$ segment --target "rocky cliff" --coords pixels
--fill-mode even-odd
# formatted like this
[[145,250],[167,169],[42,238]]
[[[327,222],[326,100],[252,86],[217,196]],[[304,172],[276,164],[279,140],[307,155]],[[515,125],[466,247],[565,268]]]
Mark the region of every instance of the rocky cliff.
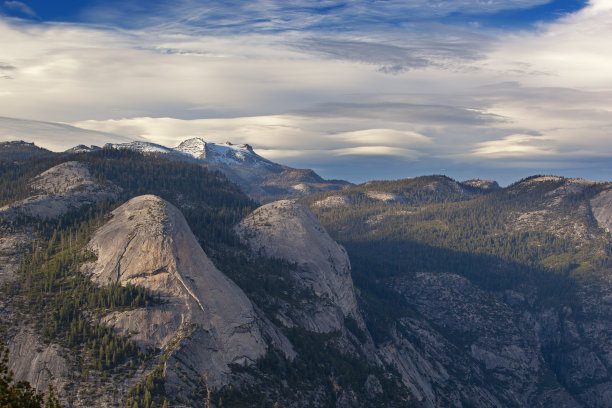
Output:
[[236,227],[236,231],[244,241],[248,243],[253,253],[272,258],[279,258],[296,264],[297,268],[293,276],[296,286],[312,290],[313,298],[309,302],[301,304],[301,313],[297,316],[297,310],[285,310],[285,316],[278,316],[287,323],[291,322],[312,331],[327,332],[343,328],[345,317],[352,317],[362,325],[350,272],[350,263],[346,251],[331,238],[313,214],[303,206],[292,201],[282,200],[262,206],[247,217]]
[[394,358],[409,386],[425,406],[456,405],[466,401],[479,406],[550,406],[553,402],[569,407],[580,406],[574,399],[554,378],[541,351],[542,344],[536,328],[536,318],[530,314],[515,310],[506,302],[525,302],[524,298],[515,293],[507,293],[505,298],[484,291],[465,278],[455,274],[416,273],[393,281],[392,286],[404,295],[408,303],[412,305],[424,319],[405,318],[398,322],[393,342],[383,347],[382,353],[388,360]]
[[604,190],[591,199],[590,202],[592,212],[598,223],[600,227],[606,230],[607,232],[612,233],[612,187]]
[[69,376],[70,364],[62,354],[62,348],[57,345],[51,344],[43,344],[35,333],[28,329],[22,328],[11,340],[9,344],[9,359],[10,367],[18,381],[27,381],[34,387],[39,390],[47,390],[48,386],[52,385],[54,389],[63,391],[69,382]]
[[181,213],[174,206],[155,196],[141,196],[132,199],[114,211],[112,219],[94,234],[88,248],[97,254],[97,262],[84,266],[84,272],[100,285],[116,282],[123,284],[129,283],[147,288],[153,295],[160,298],[160,304],[152,307],[113,314],[103,318],[104,323],[125,334],[131,334],[133,339],[143,345],[164,349],[172,342],[180,339],[179,345],[166,363],[167,392],[175,394],[190,387],[181,380],[180,372],[188,372],[190,380],[205,376],[213,387],[227,383],[231,364],[248,365],[264,355],[269,347],[275,347],[289,357],[293,355],[291,345],[260,313],[238,287],[214,266],[197,242]]

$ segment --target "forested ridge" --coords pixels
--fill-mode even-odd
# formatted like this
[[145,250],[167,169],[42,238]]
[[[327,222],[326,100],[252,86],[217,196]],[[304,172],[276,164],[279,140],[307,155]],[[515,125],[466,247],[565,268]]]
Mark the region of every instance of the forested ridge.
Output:
[[[253,255],[234,233],[233,226],[258,206],[220,173],[189,163],[177,162],[126,150],[105,149],[94,152],[20,162],[0,162],[1,201],[5,204],[18,201],[37,193],[30,186],[30,180],[47,169],[67,161],[85,162],[93,178],[102,184],[111,183],[121,188],[118,199],[71,210],[59,219],[47,220],[23,216],[12,222],[2,223],[4,233],[24,232],[33,238],[24,251],[16,280],[2,289],[9,298],[15,320],[34,327],[44,343],[56,343],[76,353],[74,383],[85,382],[94,375],[120,381],[146,365],[155,367],[150,375],[132,387],[125,402],[126,407],[160,407],[169,404],[164,390],[163,367],[167,354],[154,350],[142,350],[128,338],[115,334],[112,329],[99,325],[96,319],[111,312],[155,305],[160,300],[140,287],[112,284],[98,288],[80,272],[81,265],[96,258],[84,249],[90,235],[108,219],[112,210],[134,196],[152,193],[179,207],[202,246],[217,266],[241,287],[250,298],[273,320],[280,301],[292,304],[313,297],[309,291],[295,292],[290,280],[294,265],[281,260],[261,258]],[[344,355],[335,343],[339,333],[323,336],[290,330],[286,334],[294,340],[299,356],[293,363],[272,350],[247,375],[258,377],[261,387],[226,388],[212,394],[218,406],[250,406],[266,401],[264,405],[295,398],[293,387],[298,385],[305,396],[325,390],[320,402],[326,406],[335,406],[335,395],[327,373],[360,394],[365,374],[381,371],[357,356]],[[406,390],[400,390],[396,377],[383,382],[386,392],[379,400],[368,402],[367,407],[384,401],[390,405],[405,399]],[[275,389],[278,382],[287,379],[293,388]],[[245,374],[243,367],[234,367],[237,378]],[[207,395],[202,385],[198,399]],[[353,331],[360,334],[355,325]]]
[[[303,199],[334,238],[345,246],[351,258],[355,283],[374,301],[364,310],[375,310],[379,299],[387,303],[384,312],[372,317],[371,324],[380,327],[388,311],[399,310],[394,305],[402,303],[381,284],[381,279],[422,271],[459,273],[489,291],[534,287],[539,293],[538,302],[570,305],[576,302],[576,279],[588,277],[590,273],[607,270],[612,267],[612,248],[606,232],[598,228],[590,209],[589,200],[607,186],[603,184],[595,184],[578,193],[563,195],[554,209],[550,209],[551,193],[566,183],[564,178],[528,184],[542,176],[534,176],[517,182],[506,188],[487,193],[477,188],[470,188],[459,194],[455,186],[463,186],[443,176],[427,176],[404,180],[367,183],[341,192],[319,193]],[[543,210],[550,210],[550,219],[540,223],[517,223],[519,216]],[[385,202],[367,195],[372,192],[392,192],[404,200],[392,202]],[[579,239],[566,232],[574,229],[574,224],[584,225],[590,234],[588,239]],[[327,197],[341,196],[350,198],[344,205],[322,205]],[[552,229],[553,221],[562,223]]]
[[[255,204],[222,175],[193,164],[174,162],[125,150],[106,149],[97,152],[32,160],[23,162],[0,161],[0,181],[3,203],[16,202],[37,193],[30,186],[30,180],[45,170],[63,162],[76,160],[85,163],[93,177],[101,183],[113,183],[122,189],[119,198],[114,202],[105,201],[79,209],[72,209],[66,215],[50,220],[21,216],[13,222],[2,222],[3,234],[21,232],[30,236],[30,243],[22,249],[23,255],[17,273],[17,279],[2,288],[4,295],[11,299],[8,303],[12,313],[14,325],[18,322],[33,326],[43,342],[57,343],[73,351],[75,356],[75,381],[87,381],[92,370],[103,376],[114,376],[118,382],[124,375],[131,376],[135,370],[158,353],[154,350],[142,350],[127,337],[119,336],[110,328],[96,323],[97,318],[114,311],[121,311],[153,305],[160,301],[142,288],[115,284],[98,287],[79,271],[83,263],[94,260],[94,255],[84,250],[90,235],[108,219],[112,210],[134,196],[154,193],[181,208],[195,234],[206,249],[214,253],[222,248],[236,245],[237,239],[230,228]],[[134,389],[129,406],[142,406],[147,408],[164,404],[157,380],[144,382],[142,387]],[[145,393],[160,396],[155,399],[145,398]]]
[[[11,330],[23,326],[32,327],[43,344],[56,344],[71,354],[71,385],[65,390],[68,402],[75,398],[77,388],[93,378],[107,384],[120,383],[145,370],[148,374],[132,384],[123,403],[128,408],[169,406],[173,397],[165,394],[164,364],[178,341],[165,351],[140,348],[135,342],[99,323],[102,315],[158,305],[164,300],[138,286],[113,284],[97,286],[81,273],[83,263],[94,261],[96,255],[84,250],[92,233],[109,219],[112,211],[132,197],[154,193],[179,208],[199,242],[216,267],[232,279],[292,343],[298,356],[291,360],[272,349],[252,366],[232,366],[234,384],[209,393],[204,379],[193,379],[199,385],[190,398],[201,401],[209,396],[216,407],[282,406],[296,400],[311,401],[318,407],[335,407],[339,402],[339,390],[348,390],[364,407],[417,405],[392,364],[375,364],[356,352],[371,337],[377,347],[389,346],[400,336],[412,338],[404,319],[427,320],[395,285],[396,280],[419,273],[458,274],[488,293],[501,294],[511,290],[529,297],[528,311],[535,314],[547,310],[571,310],[579,319],[584,308],[581,292],[585,283],[612,270],[612,247],[608,233],[599,228],[590,207],[590,200],[610,185],[595,182],[579,190],[569,189],[567,179],[535,176],[496,191],[455,182],[446,176],[430,176],[393,181],[376,181],[338,191],[314,194],[300,201],[311,208],[328,232],[348,250],[359,308],[365,320],[367,331],[347,317],[344,331],[321,334],[286,327],[277,319],[280,308],[304,305],[316,298],[312,291],[297,289],[292,280],[299,266],[286,261],[259,257],[238,239],[233,226],[259,206],[220,173],[191,163],[172,161],[127,150],[104,149],[94,152],[23,160],[0,161],[0,205],[11,204],[39,193],[29,185],[33,177],[66,160],[84,162],[93,178],[102,185],[115,185],[120,189],[116,198],[69,210],[63,217],[46,220],[22,215],[11,221],[1,220],[1,235],[20,234],[29,238],[19,250],[20,258],[15,279],[2,287],[3,329],[10,337]],[[552,368],[562,365],[556,350],[571,350],[571,346],[550,344],[541,347]],[[370,396],[362,386],[372,375],[380,380],[381,393]],[[565,381],[560,367],[557,381]],[[467,340],[457,337],[457,348]]]

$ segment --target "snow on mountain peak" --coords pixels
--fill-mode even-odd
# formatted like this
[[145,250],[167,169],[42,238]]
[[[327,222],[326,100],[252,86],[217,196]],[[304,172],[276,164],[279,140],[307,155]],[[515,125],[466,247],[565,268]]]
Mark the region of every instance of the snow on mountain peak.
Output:
[[134,141],[134,142],[123,143],[119,144],[106,144],[105,147],[110,147],[118,149],[127,149],[136,151],[140,152],[151,153],[172,153],[174,150],[161,145],[149,142]]
[[246,144],[240,145],[236,145],[228,141],[222,144],[220,143],[207,142],[200,138],[192,138],[184,141],[175,148],[173,150],[193,157],[197,159],[202,159],[209,163],[229,165],[270,165],[272,163],[255,153],[250,145]]
[[173,148],[169,148],[155,143],[138,141],[118,144],[108,144],[104,146],[119,149],[128,149],[144,153],[161,154],[176,154],[183,155],[210,164],[218,164],[232,166],[248,166],[252,167],[267,166],[277,166],[276,164],[256,154],[251,146],[247,144],[240,145],[236,145],[228,141],[224,143],[216,143],[208,142],[198,137],[194,137],[183,141],[177,146]]
[[194,138],[188,139],[180,143],[174,150],[185,154],[190,155],[196,158],[205,158],[205,153],[206,143],[202,138]]

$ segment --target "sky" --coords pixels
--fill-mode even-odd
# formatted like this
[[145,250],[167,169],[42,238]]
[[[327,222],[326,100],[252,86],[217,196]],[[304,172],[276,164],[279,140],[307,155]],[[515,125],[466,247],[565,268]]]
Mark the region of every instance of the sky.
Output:
[[53,150],[64,150],[79,143],[92,144],[145,140],[174,147],[190,136],[214,142],[250,143],[260,155],[291,167],[312,168],[324,177],[359,182],[375,179],[394,179],[441,173],[458,180],[473,178],[495,179],[504,185],[533,174],[550,174],[612,182],[612,0],[255,0],[249,1],[131,0],[0,1],[0,140],[23,139]]

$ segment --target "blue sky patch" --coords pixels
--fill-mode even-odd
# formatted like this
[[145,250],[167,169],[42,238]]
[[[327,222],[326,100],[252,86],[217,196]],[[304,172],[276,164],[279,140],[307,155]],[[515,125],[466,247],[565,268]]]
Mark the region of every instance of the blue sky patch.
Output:
[[127,2],[119,0],[65,0],[61,1],[33,0],[20,1],[14,0],[0,2],[4,15],[42,22],[68,22],[101,23],[127,28],[147,26],[165,21],[181,22],[188,26],[244,32],[253,31],[283,31],[287,30],[338,31],[383,30],[411,23],[438,21],[447,24],[477,23],[485,27],[494,27],[507,29],[518,28],[524,29],[538,22],[549,22],[581,9],[588,3],[584,0],[554,0],[544,4],[540,1],[534,1],[535,6],[530,7],[527,1],[506,2],[506,5],[494,5],[505,2],[468,2],[464,0],[448,1],[425,0],[421,2],[383,1],[366,0],[353,2],[339,1],[294,1],[266,3],[259,5],[255,2],[191,1],[187,0],[172,2],[157,0]]
[[580,10],[586,6],[588,2],[585,0],[554,0],[549,3],[525,9],[515,9],[505,10],[492,14],[465,14],[460,12],[454,13],[441,20],[448,23],[478,23],[484,27],[488,27],[504,29],[523,29],[533,27],[534,24],[552,22],[566,15]]

